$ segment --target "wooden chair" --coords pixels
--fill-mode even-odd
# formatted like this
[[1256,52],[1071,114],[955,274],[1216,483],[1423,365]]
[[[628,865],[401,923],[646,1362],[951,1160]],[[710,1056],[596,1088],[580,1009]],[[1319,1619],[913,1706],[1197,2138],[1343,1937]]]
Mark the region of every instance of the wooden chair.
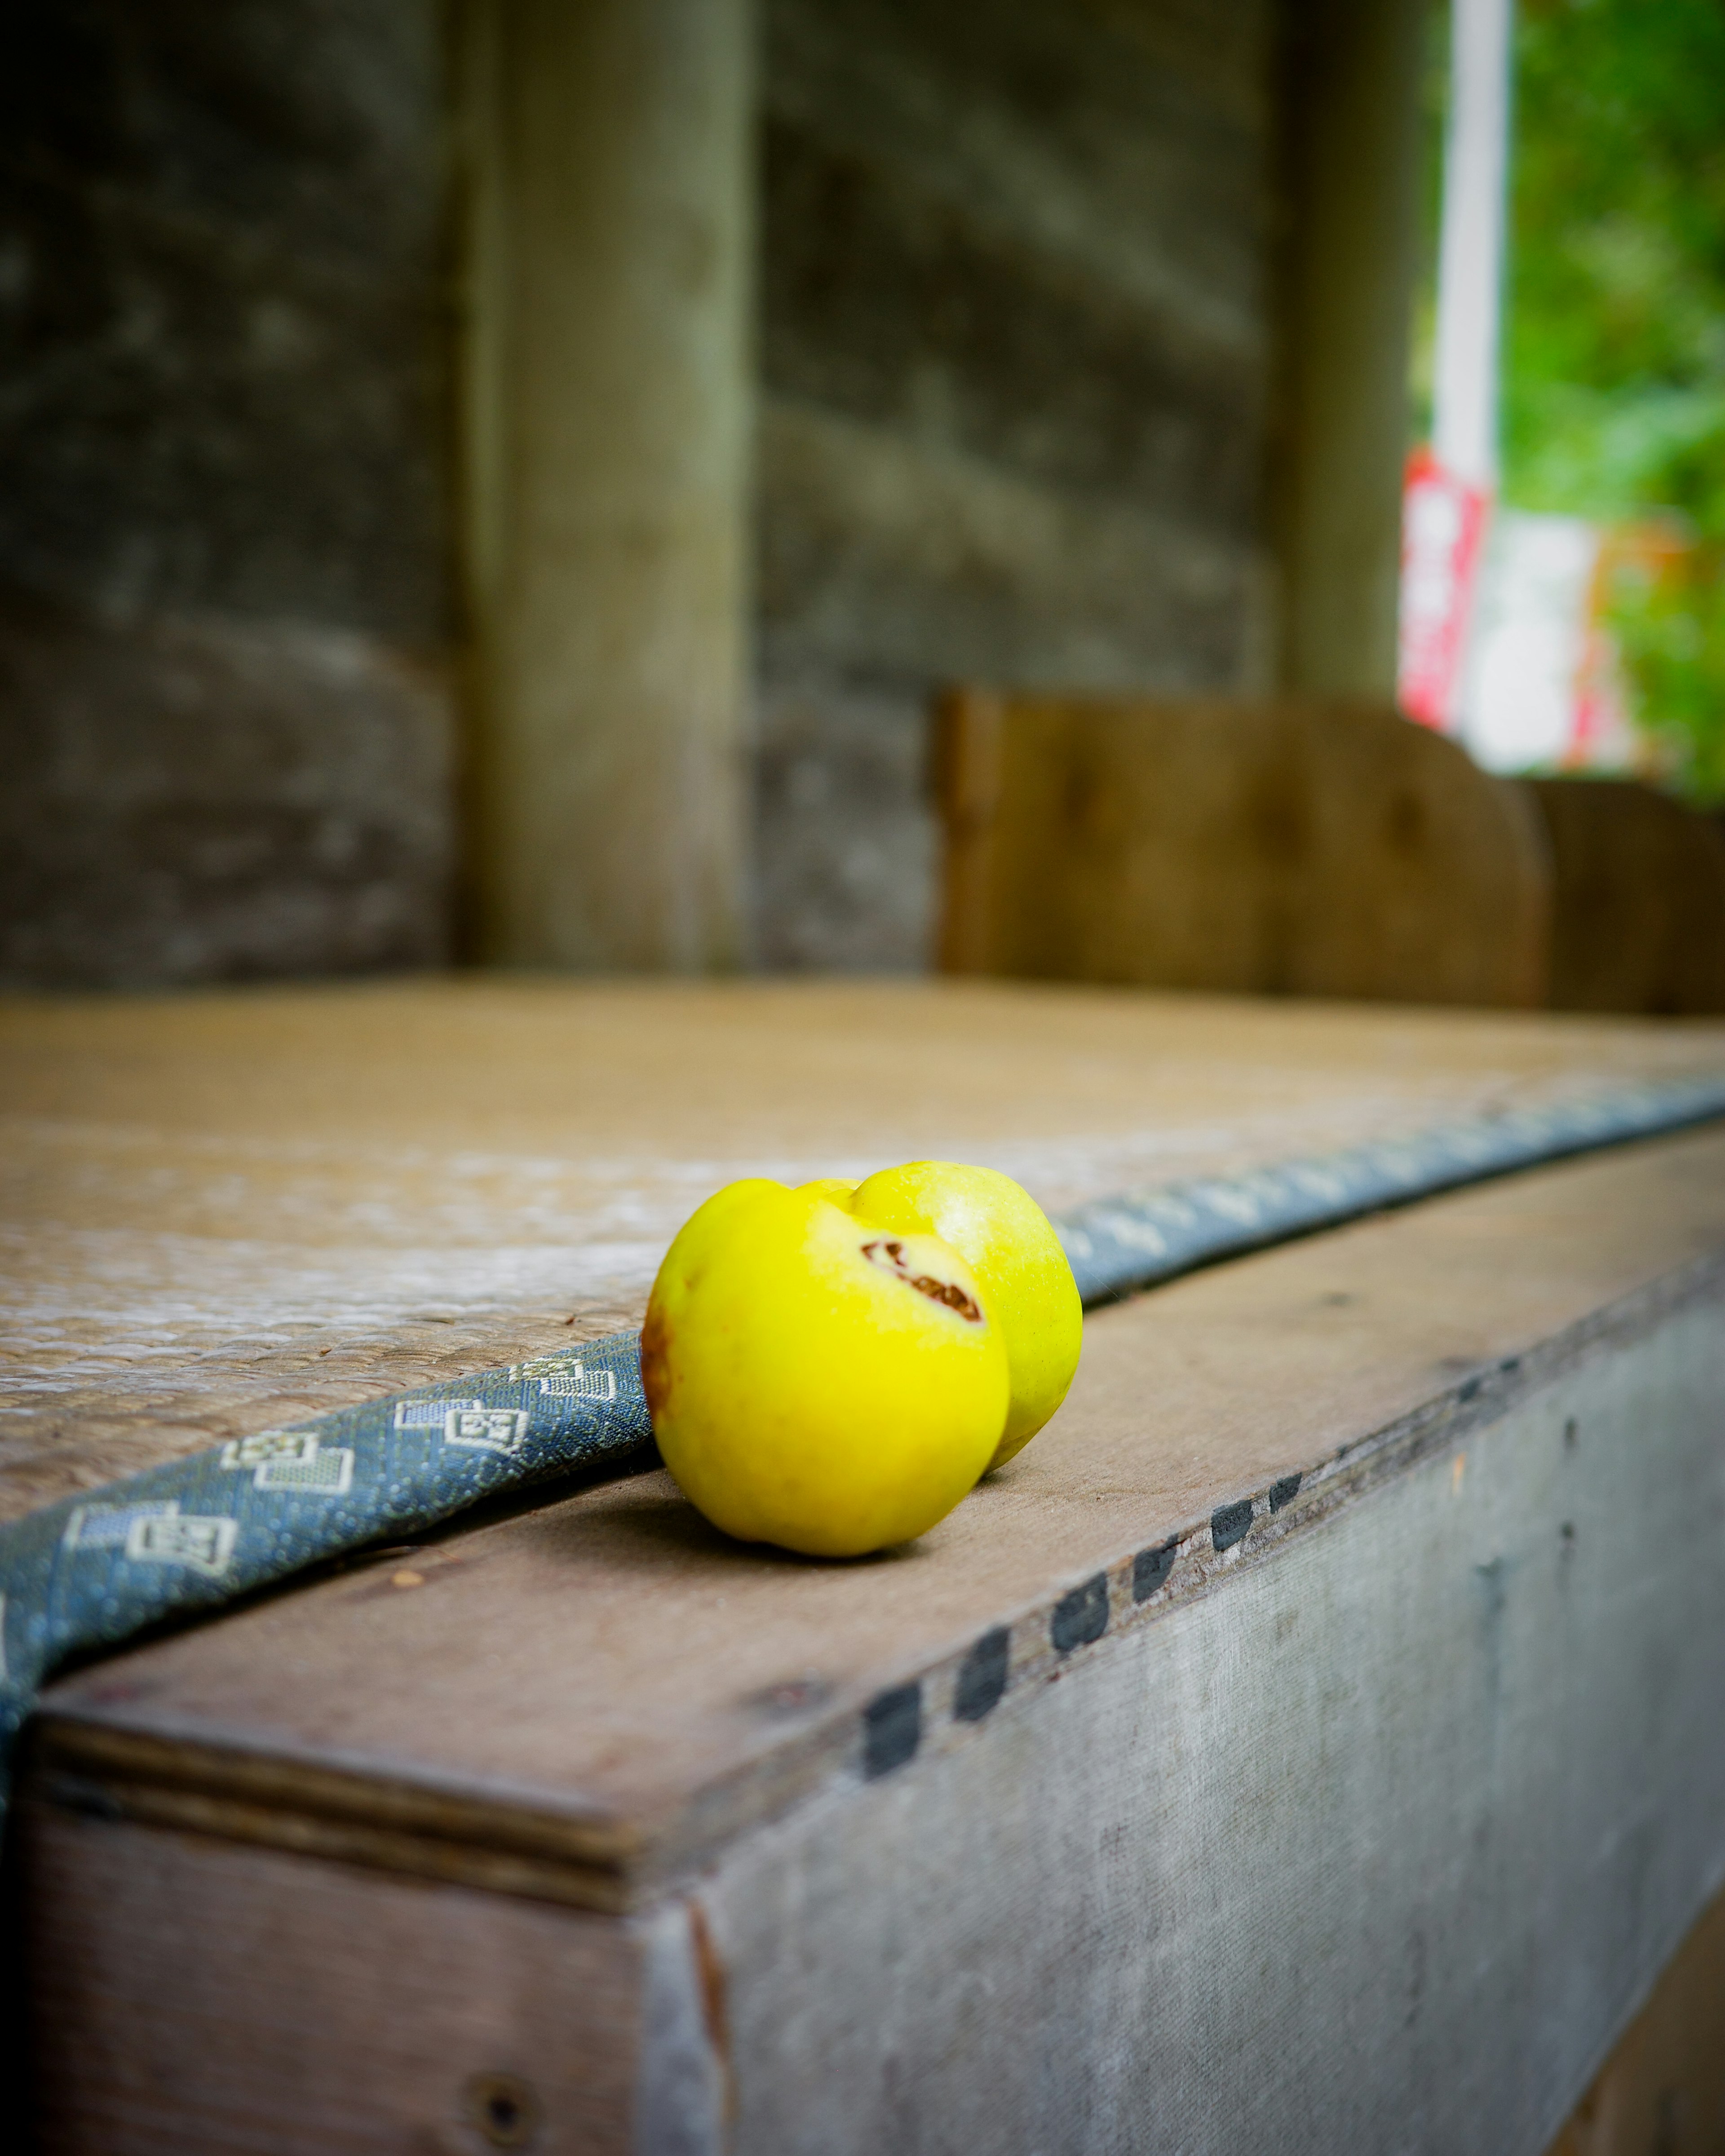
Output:
[[1548,993],[1551,898],[1547,843],[1535,803],[1523,790],[1480,771],[1458,747],[1381,707],[1348,703],[995,694],[967,687],[947,692],[937,710],[937,767],[947,844],[941,961],[943,970],[1240,992],[1513,1007],[1540,1007]]
[[1553,861],[1553,913],[1550,1004],[1557,1009],[1668,1015],[1725,1013],[1725,831],[1719,821],[1635,781],[1558,778],[1529,783],[1528,790],[1543,818]]

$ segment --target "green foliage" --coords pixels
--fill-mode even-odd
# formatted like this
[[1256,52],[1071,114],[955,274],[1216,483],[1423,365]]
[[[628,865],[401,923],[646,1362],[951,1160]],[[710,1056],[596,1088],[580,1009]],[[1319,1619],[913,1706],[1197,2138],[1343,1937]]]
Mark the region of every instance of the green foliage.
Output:
[[1625,578],[1615,612],[1645,716],[1679,747],[1679,777],[1695,791],[1725,794],[1725,0],[1522,0],[1517,32],[1511,272],[1504,398],[1505,494],[1520,506],[1614,521],[1678,516],[1702,543],[1689,573],[1674,580]]
[[1619,572],[1613,596],[1611,619],[1636,686],[1645,719],[1681,790],[1706,803],[1725,800],[1725,549],[1708,545],[1697,549],[1680,575],[1658,578],[1630,566]]

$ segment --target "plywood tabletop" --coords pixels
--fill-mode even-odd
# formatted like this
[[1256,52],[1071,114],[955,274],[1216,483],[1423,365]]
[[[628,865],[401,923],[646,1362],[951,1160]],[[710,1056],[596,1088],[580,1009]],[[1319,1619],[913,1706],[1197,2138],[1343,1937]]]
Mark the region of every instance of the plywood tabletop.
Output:
[[930,1747],[971,1742],[978,1719],[963,1704],[990,1639],[1017,1707],[1061,1674],[1063,1652],[1218,1584],[1434,1448],[1463,1476],[1471,1431],[1517,1394],[1676,1296],[1719,1294],[1725,1281],[1725,1134],[1713,1130],[1539,1170],[1222,1266],[1093,1317],[1072,1398],[1040,1438],[915,1546],[867,1563],[818,1564],[732,1543],[706,1528],[662,1473],[628,1479],[388,1557],[110,1661],[56,1686],[44,1702],[44,1756],[150,1818],[607,1906],[624,1902],[792,1799],[855,1785],[881,1727],[870,1717],[917,1685],[915,1739]]
[[1283,1004],[1008,983],[588,983],[475,978],[101,1000],[13,998],[0,1004],[0,1517],[231,1436],[408,1386],[444,1379],[637,1320],[660,1253],[683,1217],[716,1187],[745,1173],[798,1179],[924,1156],[980,1159],[1019,1177],[1050,1207],[1185,1174],[1235,1168],[1414,1128],[1440,1117],[1725,1063],[1725,1029]]

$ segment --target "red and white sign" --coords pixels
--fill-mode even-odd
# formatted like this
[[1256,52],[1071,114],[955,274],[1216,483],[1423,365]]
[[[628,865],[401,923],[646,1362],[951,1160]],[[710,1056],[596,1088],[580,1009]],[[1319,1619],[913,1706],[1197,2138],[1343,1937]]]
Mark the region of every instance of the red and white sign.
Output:
[[1501,508],[1494,512],[1471,611],[1458,736],[1478,762],[1493,771],[1625,770],[1643,760],[1606,605],[1615,572],[1625,562],[1651,561],[1646,538],[1633,530],[1611,531],[1583,519]]
[[1398,673],[1398,699],[1407,716],[1444,732],[1458,732],[1468,632],[1477,584],[1489,505],[1488,493],[1446,471],[1429,449],[1420,449],[1409,459],[1404,488]]

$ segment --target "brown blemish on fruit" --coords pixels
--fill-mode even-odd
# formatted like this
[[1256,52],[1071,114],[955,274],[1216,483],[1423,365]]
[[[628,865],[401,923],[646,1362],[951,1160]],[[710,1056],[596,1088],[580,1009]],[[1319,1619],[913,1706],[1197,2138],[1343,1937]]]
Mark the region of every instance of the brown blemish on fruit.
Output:
[[670,1373],[668,1364],[668,1342],[662,1309],[656,1304],[649,1305],[641,1334],[639,1349],[642,1386],[650,1414],[656,1416],[661,1410],[670,1391]]
[[959,1286],[930,1276],[912,1274],[905,1259],[903,1244],[896,1239],[877,1239],[861,1246],[863,1255],[920,1293],[957,1312],[968,1322],[980,1323],[983,1315],[975,1301]]

